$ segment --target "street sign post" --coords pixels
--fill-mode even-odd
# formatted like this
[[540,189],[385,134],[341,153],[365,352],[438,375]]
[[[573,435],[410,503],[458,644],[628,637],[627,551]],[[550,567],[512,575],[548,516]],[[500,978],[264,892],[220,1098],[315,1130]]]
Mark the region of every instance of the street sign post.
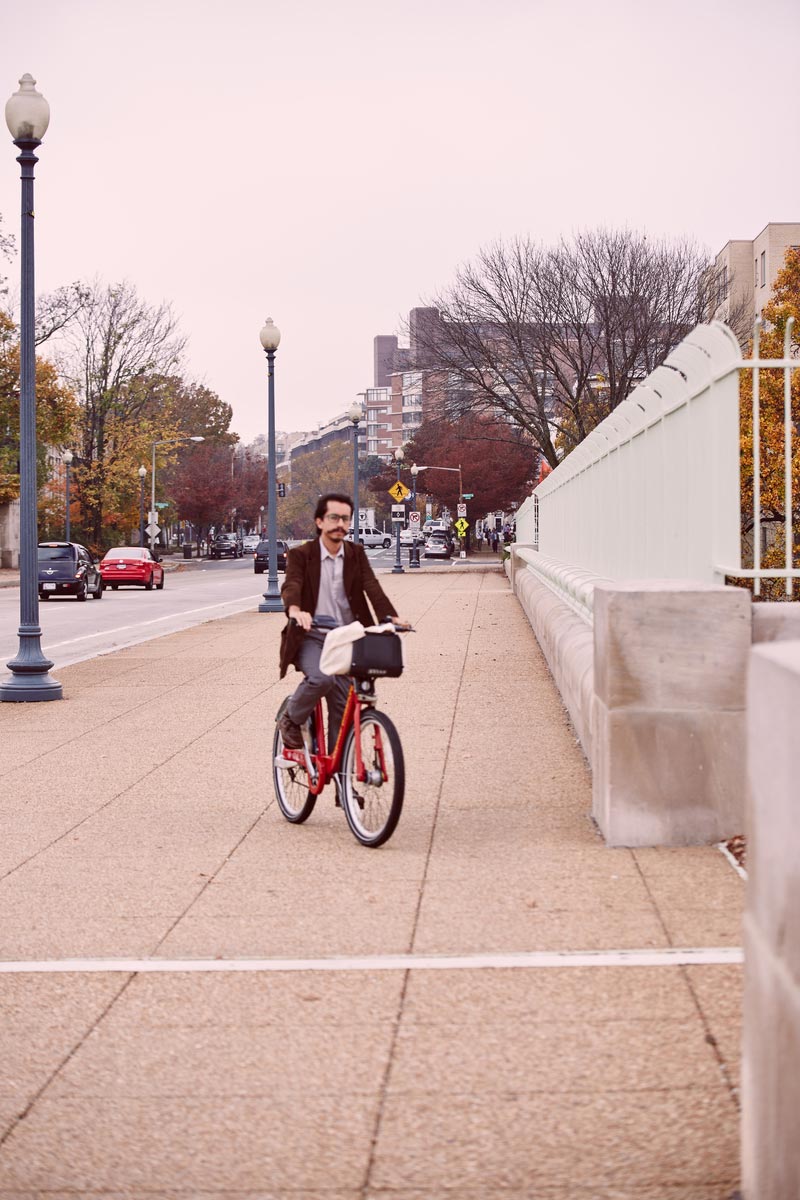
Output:
[[400,502],[405,500],[411,494],[409,489],[398,479],[388,490],[389,495],[392,496],[395,501]]

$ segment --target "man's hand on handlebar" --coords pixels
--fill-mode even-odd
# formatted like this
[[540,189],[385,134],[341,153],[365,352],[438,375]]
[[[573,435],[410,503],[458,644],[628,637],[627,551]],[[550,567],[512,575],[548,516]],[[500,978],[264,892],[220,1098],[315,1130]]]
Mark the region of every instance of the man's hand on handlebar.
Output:
[[310,631],[312,627],[313,618],[312,614],[301,610],[298,605],[292,605],[288,610],[287,614],[290,620],[294,621],[306,631]]

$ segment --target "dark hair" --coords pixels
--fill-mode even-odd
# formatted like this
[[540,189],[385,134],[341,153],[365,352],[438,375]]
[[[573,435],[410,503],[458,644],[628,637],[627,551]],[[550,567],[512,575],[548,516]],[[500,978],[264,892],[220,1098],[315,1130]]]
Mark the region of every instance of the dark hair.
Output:
[[[354,509],[354,504],[351,497],[343,493],[327,493],[320,496],[314,515],[315,519],[323,519],[330,501],[334,501],[346,505],[350,508],[352,517]],[[319,526],[316,533],[320,533]]]

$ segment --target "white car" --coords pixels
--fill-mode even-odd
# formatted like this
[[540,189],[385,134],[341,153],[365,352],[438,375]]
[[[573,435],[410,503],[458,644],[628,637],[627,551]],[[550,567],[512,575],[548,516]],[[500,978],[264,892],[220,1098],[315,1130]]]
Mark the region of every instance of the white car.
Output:
[[243,539],[243,549],[245,553],[255,553],[261,539],[258,534],[248,534]]
[[400,536],[400,545],[409,547],[413,545],[415,536],[418,545],[422,545],[424,540],[418,528],[415,535],[411,528],[401,529]]
[[[359,528],[359,540],[365,547],[370,548],[378,547],[389,548],[392,543],[392,537],[389,533],[385,533],[372,526],[363,526]],[[350,541],[354,541],[354,531],[351,526],[347,536]]]

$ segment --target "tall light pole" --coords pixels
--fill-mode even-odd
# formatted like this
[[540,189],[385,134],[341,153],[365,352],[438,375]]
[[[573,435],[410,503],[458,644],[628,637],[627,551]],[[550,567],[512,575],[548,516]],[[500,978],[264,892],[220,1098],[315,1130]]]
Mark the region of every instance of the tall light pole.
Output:
[[140,481],[140,502],[139,525],[139,543],[140,547],[144,547],[145,526],[145,511],[144,507],[145,499],[145,487],[146,467],[142,464],[138,470],[138,474]]
[[275,413],[274,408],[274,360],[281,336],[271,317],[267,319],[260,332],[260,342],[267,356],[268,368],[268,552],[269,556],[267,588],[258,607],[258,611],[267,613],[284,611],[278,586],[277,569],[277,512]]
[[[420,569],[419,551],[417,541],[417,525],[415,524],[413,528],[412,537],[412,546],[409,561],[410,568]],[[417,476],[420,469],[414,462],[409,470],[412,476],[412,490],[411,505],[413,510],[416,511],[416,492]]]
[[[400,533],[401,521],[397,520],[395,523],[396,547],[396,555],[395,564],[391,571],[395,574],[405,573],[401,562]],[[395,451],[394,455],[397,466],[397,481],[400,482],[400,472],[401,464],[404,459],[404,452],[400,446]]]
[[359,532],[359,468],[358,459],[359,455],[358,440],[359,425],[363,416],[363,408],[358,402],[354,402],[348,411],[348,417],[353,424],[354,470],[353,498],[354,502],[353,520],[354,538],[354,543],[358,543],[360,539]]
[[[149,518],[150,523],[157,524],[157,514],[155,504],[156,456],[156,450],[159,445],[172,444],[188,441],[197,443],[205,440],[204,436],[198,435],[191,436],[183,436],[164,439],[159,440],[152,443],[151,489],[151,508]],[[155,544],[155,540],[151,537],[151,550]]]
[[20,604],[19,647],[16,657],[6,663],[12,676],[0,684],[0,700],[14,702],[62,699],[62,685],[48,674],[53,664],[41,651],[41,629],[39,625],[38,592],[35,358],[34,219],[34,167],[38,160],[35,153],[49,125],[49,104],[35,88],[35,81],[29,73],[20,78],[20,88],[8,101],[5,108],[7,126],[20,153],[17,159],[21,169],[20,404]]
[[65,466],[65,541],[70,542],[71,527],[70,516],[70,468],[74,456],[70,449],[66,449],[62,456],[62,460]]

